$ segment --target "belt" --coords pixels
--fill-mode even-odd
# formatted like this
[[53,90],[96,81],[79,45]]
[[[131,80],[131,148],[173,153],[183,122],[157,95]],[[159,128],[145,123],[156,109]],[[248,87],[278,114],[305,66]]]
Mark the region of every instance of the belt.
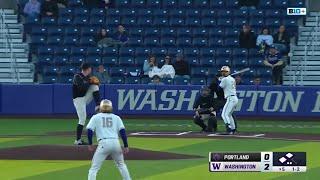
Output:
[[231,95],[227,96],[227,98],[233,96],[237,96],[235,95]]
[[102,138],[97,140],[99,141],[98,142],[102,141],[100,140],[113,139],[118,139],[116,138]]

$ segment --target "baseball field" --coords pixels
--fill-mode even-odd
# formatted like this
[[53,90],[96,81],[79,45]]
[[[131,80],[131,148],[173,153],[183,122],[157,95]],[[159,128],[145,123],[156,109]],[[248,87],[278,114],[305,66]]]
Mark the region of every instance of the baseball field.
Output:
[[[140,180],[176,180],[181,179],[185,180],[194,179],[200,180],[215,179],[226,179],[230,180],[239,179],[256,179],[307,180],[320,179],[320,160],[319,156],[320,146],[320,122],[312,121],[284,121],[275,118],[271,121],[240,120],[238,123],[240,134],[232,136],[218,136],[198,133],[199,129],[189,120],[159,119],[128,119],[124,120],[129,136],[130,153],[125,158],[132,178]],[[86,179],[92,155],[85,147],[79,147],[72,145],[74,137],[75,120],[67,119],[7,119],[1,118],[0,123],[0,180],[20,179],[27,180],[45,180],[56,179],[77,180]],[[211,151],[247,151],[251,152],[270,151],[300,151],[307,152],[307,173],[301,173],[209,173],[208,168],[208,154]],[[110,179],[115,180],[120,179],[120,175],[112,161],[106,160],[98,175],[98,179]],[[220,120],[219,129],[224,130]]]

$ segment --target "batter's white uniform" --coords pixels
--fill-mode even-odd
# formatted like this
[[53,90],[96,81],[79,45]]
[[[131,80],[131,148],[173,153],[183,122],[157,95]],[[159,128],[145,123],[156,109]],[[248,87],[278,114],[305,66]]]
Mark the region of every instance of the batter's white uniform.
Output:
[[80,97],[76,97],[78,98],[73,99],[73,103],[75,107],[79,120],[78,124],[83,125],[85,124],[87,116],[86,107],[93,99],[93,92],[98,91],[99,91],[99,86],[97,85],[90,85],[85,95],[86,96]]
[[125,164],[121,146],[119,142],[118,134],[120,130],[125,128],[122,121],[120,117],[111,113],[98,113],[91,118],[87,126],[87,129],[92,129],[90,130],[95,131],[98,143],[98,146],[96,150],[92,160],[92,164],[88,176],[88,180],[95,180],[97,173],[101,167],[103,162],[105,161],[106,157],[111,156],[120,172],[121,175],[124,180],[131,180],[126,164]]
[[225,124],[229,124],[229,128],[233,130],[236,129],[235,121],[234,120],[232,114],[238,102],[238,99],[236,93],[236,84],[235,79],[231,76],[229,74],[229,76],[222,78],[222,79],[219,85],[223,89],[226,102],[223,108],[222,115],[221,115],[223,120]]

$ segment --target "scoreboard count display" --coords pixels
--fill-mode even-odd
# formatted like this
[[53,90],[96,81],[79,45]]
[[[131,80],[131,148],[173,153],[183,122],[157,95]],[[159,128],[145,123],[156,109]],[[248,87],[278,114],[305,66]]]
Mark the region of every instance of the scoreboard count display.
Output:
[[241,172],[306,172],[307,167],[306,164],[306,152],[248,152],[250,153],[242,152],[209,152],[209,171],[212,172],[236,172],[234,171]]

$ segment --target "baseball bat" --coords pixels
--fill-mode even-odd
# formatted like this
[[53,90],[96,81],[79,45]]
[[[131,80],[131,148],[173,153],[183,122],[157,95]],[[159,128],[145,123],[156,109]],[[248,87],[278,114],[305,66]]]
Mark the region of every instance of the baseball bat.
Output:
[[231,74],[231,76],[232,76],[246,72],[250,70],[250,68],[245,68],[243,69],[242,69],[238,71]]

